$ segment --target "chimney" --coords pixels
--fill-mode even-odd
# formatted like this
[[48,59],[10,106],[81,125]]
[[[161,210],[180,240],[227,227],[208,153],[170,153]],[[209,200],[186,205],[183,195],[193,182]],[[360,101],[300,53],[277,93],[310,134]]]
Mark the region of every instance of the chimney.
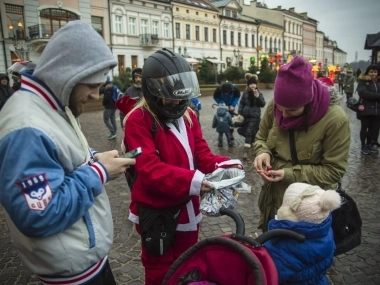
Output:
[[277,9],[278,10],[282,10],[282,6],[278,6]]
[[293,7],[288,9],[290,10],[288,11],[295,13],[295,8]]

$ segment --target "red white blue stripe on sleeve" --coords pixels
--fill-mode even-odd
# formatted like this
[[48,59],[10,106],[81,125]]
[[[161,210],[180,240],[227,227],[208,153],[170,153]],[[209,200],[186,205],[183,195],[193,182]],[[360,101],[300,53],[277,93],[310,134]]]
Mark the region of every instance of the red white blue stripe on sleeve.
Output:
[[106,255],[105,257],[85,271],[80,274],[74,276],[68,277],[44,277],[38,276],[43,285],[79,285],[87,283],[89,281],[94,278],[99,274],[100,274],[104,267],[108,258]]
[[92,164],[91,167],[99,177],[103,185],[104,184],[108,181],[108,174],[104,166],[99,162],[96,162]]

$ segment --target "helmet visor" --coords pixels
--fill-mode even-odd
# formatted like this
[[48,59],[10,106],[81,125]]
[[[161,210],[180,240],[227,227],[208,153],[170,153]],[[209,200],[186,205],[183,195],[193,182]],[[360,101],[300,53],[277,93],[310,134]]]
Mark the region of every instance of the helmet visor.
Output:
[[155,96],[162,98],[174,100],[187,100],[196,97],[200,96],[200,91],[196,73],[192,71],[193,72],[188,72],[180,73],[161,78],[148,78],[146,81],[147,88],[150,93]]

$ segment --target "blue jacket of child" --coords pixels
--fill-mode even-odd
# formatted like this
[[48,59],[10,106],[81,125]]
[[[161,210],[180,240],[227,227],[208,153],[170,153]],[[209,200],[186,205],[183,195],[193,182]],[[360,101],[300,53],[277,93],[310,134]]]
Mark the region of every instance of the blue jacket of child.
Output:
[[267,250],[275,264],[278,272],[279,284],[329,285],[326,275],[326,271],[332,265],[335,249],[335,244],[333,238],[333,233],[331,228],[332,218],[331,213],[326,220],[319,224],[304,222],[294,222],[286,220],[271,220],[268,225],[269,230],[276,229],[287,229],[295,231],[306,236],[306,242],[300,243],[294,240],[285,238],[275,238],[266,242],[264,246]]

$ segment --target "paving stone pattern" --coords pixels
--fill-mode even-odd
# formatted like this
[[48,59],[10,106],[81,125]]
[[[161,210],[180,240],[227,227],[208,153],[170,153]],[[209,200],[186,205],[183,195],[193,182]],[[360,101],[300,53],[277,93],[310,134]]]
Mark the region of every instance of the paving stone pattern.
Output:
[[[345,107],[342,102],[342,107],[348,115],[351,123],[351,142],[348,171],[343,179],[343,187],[357,202],[363,221],[362,245],[353,250],[334,259],[334,264],[328,272],[329,284],[380,284],[380,225],[379,221],[380,213],[378,204],[380,195],[380,178],[379,155],[361,155],[359,136],[360,123],[356,118],[354,113]],[[143,284],[144,272],[140,260],[140,244],[139,237],[132,224],[128,219],[128,206],[130,202],[130,194],[124,176],[108,183],[106,187],[110,200],[114,220],[115,234],[113,247],[109,255],[110,263],[118,284]],[[37,279],[24,268],[12,244],[9,232],[5,220],[4,210],[0,205],[0,284],[8,285],[15,284],[40,284]],[[259,214],[257,202],[262,181],[252,168],[252,154],[245,164],[246,176],[246,182],[252,185],[252,193],[239,195],[239,202],[235,210],[241,214],[245,222],[246,235],[255,233]],[[80,119],[82,127],[90,145],[99,151],[105,151],[113,149],[119,150],[123,134],[119,128],[116,140],[107,140],[109,134],[103,122],[102,111],[84,113]],[[211,121],[216,110],[212,108],[213,101],[211,96],[199,97],[203,108],[201,112],[201,123],[204,135],[213,151],[234,158],[241,158],[244,140],[235,133],[234,147],[228,147],[226,142],[224,147],[218,147],[216,130],[211,128]],[[229,217],[204,217],[201,223],[200,239],[235,232],[235,224]],[[263,90],[264,96],[267,101],[273,96],[273,90]]]

